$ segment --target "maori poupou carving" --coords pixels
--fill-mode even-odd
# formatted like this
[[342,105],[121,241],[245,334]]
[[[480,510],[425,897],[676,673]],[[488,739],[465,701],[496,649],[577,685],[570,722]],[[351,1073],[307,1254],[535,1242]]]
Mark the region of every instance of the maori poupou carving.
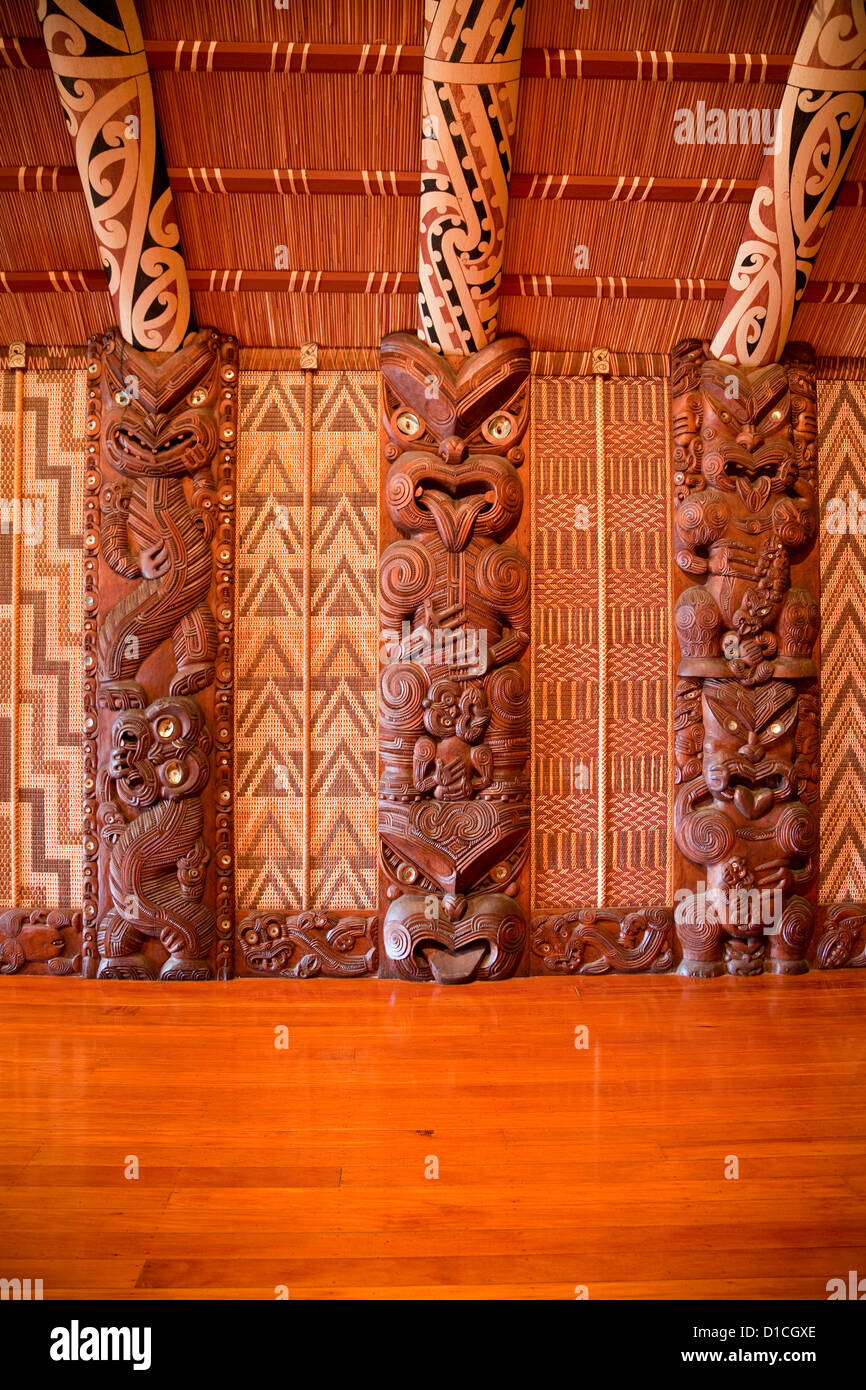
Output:
[[678,852],[677,927],[683,951],[682,974],[759,973],[765,966],[777,973],[803,972],[812,933],[816,865],[819,732],[816,664],[813,657],[819,618],[813,553],[817,536],[815,375],[809,351],[791,345],[781,363],[746,371],[711,358],[704,343],[680,343],[674,358],[675,558],[684,576],[674,616],[680,655],[675,700],[675,833]]
[[527,556],[513,540],[523,511],[521,442],[528,423],[530,354],[524,339],[505,337],[465,361],[458,371],[411,334],[394,334],[383,341],[386,524],[401,537],[385,547],[380,564],[380,609],[385,641],[380,689],[380,840],[387,909],[383,922],[383,969],[404,979],[451,982],[513,975],[523,961],[527,923],[517,896],[529,830],[529,681],[524,659],[530,637],[530,580]]
[[85,973],[111,978],[205,979],[232,973],[232,535],[237,357],[235,341],[202,329],[174,354],[138,354],[112,333],[90,343],[87,495],[85,626]]

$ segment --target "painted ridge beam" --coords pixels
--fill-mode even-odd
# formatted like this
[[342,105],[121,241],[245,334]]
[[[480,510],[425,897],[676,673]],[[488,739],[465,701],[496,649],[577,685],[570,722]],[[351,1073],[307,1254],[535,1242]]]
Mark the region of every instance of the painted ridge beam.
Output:
[[419,259],[418,335],[439,352],[468,355],[483,348],[495,339],[508,207],[508,191],[517,114],[524,27],[524,0],[479,0],[469,16],[462,0],[426,0],[424,65],[422,83],[422,134]]
[[[239,269],[188,270],[189,289],[202,293],[283,293],[306,294],[329,293],[372,295],[407,295],[419,293],[419,277],[413,272],[354,272],[311,270],[284,271]],[[526,274],[509,274],[501,277],[500,295],[515,298],[563,298],[604,300],[651,299],[687,302],[722,301],[728,287],[726,281],[687,277],[662,279],[612,276],[560,277]],[[104,277],[100,271],[55,269],[30,271],[0,271],[0,293],[97,293],[105,291]],[[802,299],[806,302],[839,305],[866,304],[866,282],[811,282],[806,286]]]
[[[342,45],[284,41],[272,42],[237,42],[188,38],[176,40],[145,40],[144,47],[150,70],[197,71],[255,71],[267,73],[342,73],[377,76],[423,73],[424,50],[420,46],[373,44]],[[635,82],[710,81],[749,85],[785,82],[793,60],[791,55],[756,53],[699,53],[664,50],[586,50],[556,47],[540,47],[523,51],[520,68],[521,76],[548,79],[630,80]],[[0,66],[20,68],[47,68],[47,56],[38,40],[0,36]]]
[[774,150],[765,157],[710,348],[712,356],[724,362],[759,367],[779,360],[787,342],[798,303],[805,298],[809,279],[846,171],[866,121],[866,12],[862,0],[816,0],[806,24],[777,114]]
[[[120,332],[126,343],[141,350],[176,351],[193,326],[188,278],[180,244],[180,233],[159,137],[151,79],[134,0],[102,0],[87,7],[73,0],[41,0],[38,10],[46,51],[75,151],[76,162]],[[68,272],[77,280],[83,272]]]
[[[419,171],[365,170],[254,169],[188,166],[168,168],[168,178],[174,193],[306,196],[335,195],[367,197],[417,197],[421,181]],[[558,173],[512,174],[509,189],[509,198],[536,201],[586,201],[717,204],[750,202],[758,186],[756,181],[709,177],[680,179],[650,176],[584,176]],[[0,166],[0,192],[78,192],[81,186],[77,168],[70,166]],[[841,185],[836,206],[866,206],[866,181],[852,180]]]

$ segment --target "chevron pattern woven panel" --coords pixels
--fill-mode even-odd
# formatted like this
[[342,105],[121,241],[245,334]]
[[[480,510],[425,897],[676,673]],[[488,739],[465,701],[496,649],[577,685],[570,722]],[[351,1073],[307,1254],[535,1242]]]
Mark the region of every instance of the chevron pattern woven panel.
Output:
[[376,872],[377,626],[377,550],[378,372],[317,372],[313,385],[312,571],[311,630],[312,704],[311,886],[314,906],[320,911],[376,907]]
[[665,384],[657,379],[615,378],[604,382],[604,445],[606,485],[608,650],[608,850],[607,895],[610,903],[656,903],[665,901],[667,852],[668,682],[667,470]]
[[[0,373],[0,668],[3,677],[0,713],[0,904],[24,907],[77,908],[82,902],[81,806],[82,802],[82,704],[81,597],[83,589],[83,544],[80,500],[84,490],[86,379],[84,371],[42,370],[25,373],[22,505],[16,516],[9,504],[13,496],[15,383],[13,371]],[[21,578],[19,588],[20,655],[17,679],[19,844],[17,893],[10,880],[10,798],[12,794],[10,735],[13,701],[11,661],[12,595],[11,591],[12,533],[17,524],[21,534]]]
[[866,383],[854,381],[818,382],[820,500],[822,523],[820,546],[822,645],[822,723],[820,896],[823,903],[866,899],[866,856],[863,831],[866,815],[866,561]]
[[[597,532],[597,450],[595,382],[593,378],[537,378],[535,385],[535,822],[536,826],[535,907],[541,909],[590,904],[596,900],[598,849],[598,652],[600,631]],[[606,691],[608,732],[605,768],[608,790],[607,843],[607,897],[609,902],[663,902],[666,891],[667,839],[668,684],[666,442],[664,383],[655,379],[619,378],[603,382],[602,399],[604,466],[608,656]]]
[[303,420],[304,382],[301,372],[240,372],[240,414],[237,495],[236,756],[237,909],[298,909],[302,900],[304,691],[303,653],[304,597],[303,515],[304,503]]
[[[237,714],[236,718],[238,910],[297,910],[303,906],[305,689],[304,651],[304,373],[245,371],[241,373],[238,500]],[[376,549],[377,373],[317,372],[313,379],[310,602],[310,906],[315,910],[374,907],[375,856],[376,668]]]

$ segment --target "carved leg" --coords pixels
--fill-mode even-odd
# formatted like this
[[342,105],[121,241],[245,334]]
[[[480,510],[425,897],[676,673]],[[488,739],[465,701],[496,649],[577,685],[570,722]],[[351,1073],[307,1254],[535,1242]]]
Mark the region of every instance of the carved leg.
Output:
[[709,978],[723,975],[725,971],[722,948],[722,929],[719,923],[704,922],[698,923],[677,923],[677,935],[681,945],[683,956],[677,973],[684,976],[698,978]]
[[152,980],[156,978],[153,964],[139,951],[145,940],[145,935],[117,913],[111,910],[104,918],[98,933],[98,942],[101,959],[97,978],[121,980]]
[[213,615],[207,606],[201,605],[188,613],[184,614],[174,633],[173,642],[177,673],[170,683],[169,690],[172,695],[190,695],[207,688],[214,680],[214,658],[217,646],[217,630]]

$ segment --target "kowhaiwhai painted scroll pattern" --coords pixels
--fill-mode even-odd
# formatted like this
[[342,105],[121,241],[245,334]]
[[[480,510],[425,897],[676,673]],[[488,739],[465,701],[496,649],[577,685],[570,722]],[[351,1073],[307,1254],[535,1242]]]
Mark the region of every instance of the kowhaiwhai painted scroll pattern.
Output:
[[39,16],[56,86],[75,148],[75,157],[121,335],[129,343],[141,349],[171,351],[179,347],[192,326],[189,286],[180,246],[180,234],[157,127],[152,85],[134,0],[111,0],[96,7],[76,0],[40,0]]
[[762,367],[779,359],[824,236],[837,194],[866,121],[866,12],[862,0],[817,0],[805,27],[776,118],[772,152],[765,158],[711,346],[712,354],[723,361]]
[[445,353],[470,353],[490,343],[495,336],[523,40],[524,0],[481,0],[470,8],[460,0],[425,0],[426,36],[422,90],[422,180],[420,214],[420,262],[419,333],[434,347]]

